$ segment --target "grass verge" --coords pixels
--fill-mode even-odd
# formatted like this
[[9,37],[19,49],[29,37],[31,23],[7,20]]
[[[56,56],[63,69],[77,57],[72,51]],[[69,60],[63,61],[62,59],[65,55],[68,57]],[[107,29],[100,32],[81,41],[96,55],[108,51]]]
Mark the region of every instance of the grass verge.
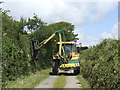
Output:
[[7,84],[5,88],[32,88],[36,87],[39,83],[48,77],[49,77],[49,75],[50,69],[45,69],[47,70],[42,70],[35,73],[34,75],[32,72],[30,76],[24,76],[14,81],[9,81]]
[[54,84],[54,88],[64,88],[66,84],[66,76],[62,75],[61,76],[60,75]]
[[80,88],[90,88],[90,86],[88,82],[81,76],[83,75],[78,75],[77,77],[80,82],[81,86]]

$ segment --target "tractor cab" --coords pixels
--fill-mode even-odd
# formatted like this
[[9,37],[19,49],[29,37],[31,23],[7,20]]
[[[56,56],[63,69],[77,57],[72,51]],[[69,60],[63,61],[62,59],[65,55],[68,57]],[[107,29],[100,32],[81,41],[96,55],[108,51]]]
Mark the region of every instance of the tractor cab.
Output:
[[76,44],[73,42],[64,42],[62,45],[64,49],[65,53],[65,55],[69,55],[73,52],[77,52]]
[[[69,58],[69,59],[73,57],[75,53],[78,53],[77,46],[76,48],[76,43],[74,42],[62,42],[62,53],[61,51],[62,56],[64,56],[66,58],[70,57]],[[56,55],[54,56],[58,55],[60,42],[57,42],[57,47],[56,48],[53,56]]]

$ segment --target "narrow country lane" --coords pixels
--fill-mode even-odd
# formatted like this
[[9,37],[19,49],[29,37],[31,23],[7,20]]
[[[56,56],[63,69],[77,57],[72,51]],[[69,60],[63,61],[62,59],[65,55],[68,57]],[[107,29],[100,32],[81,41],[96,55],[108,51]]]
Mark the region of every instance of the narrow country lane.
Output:
[[[51,76],[43,81],[37,86],[34,88],[54,88],[54,84],[57,80],[59,76],[60,75],[56,76],[58,75],[54,76]],[[79,80],[77,80],[77,76],[71,75],[66,75],[65,73],[66,79],[66,84],[64,88],[80,88]],[[63,75],[64,75],[64,74],[63,73]],[[62,81],[61,82],[62,84]]]

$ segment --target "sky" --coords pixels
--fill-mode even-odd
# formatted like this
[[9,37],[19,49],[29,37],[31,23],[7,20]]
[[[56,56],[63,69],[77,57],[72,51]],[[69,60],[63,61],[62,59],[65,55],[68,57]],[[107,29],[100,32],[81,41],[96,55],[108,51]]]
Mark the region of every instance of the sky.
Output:
[[118,39],[118,26],[119,22],[118,21],[118,0],[4,0],[4,4],[3,2],[2,7],[4,9],[8,9],[12,12],[9,13],[9,15],[13,16],[14,19],[19,20],[21,16],[22,17],[26,18],[31,17],[32,17],[35,12],[36,14],[36,15],[44,21],[49,24],[58,22],[63,21],[69,22],[75,25],[75,29],[74,33],[77,33],[78,35],[79,41],[78,39],[77,43],[81,43],[84,45],[92,46],[100,43],[103,39],[108,38]]

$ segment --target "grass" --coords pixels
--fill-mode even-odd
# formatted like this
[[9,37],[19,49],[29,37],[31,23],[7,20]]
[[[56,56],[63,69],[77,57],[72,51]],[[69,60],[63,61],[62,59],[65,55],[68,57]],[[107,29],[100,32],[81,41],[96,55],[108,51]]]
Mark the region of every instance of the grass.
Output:
[[81,76],[83,75],[78,75],[77,77],[80,82],[81,86],[80,88],[90,88],[90,86],[88,82]]
[[49,75],[50,69],[45,69],[47,70],[42,70],[35,73],[34,75],[32,72],[30,76],[24,76],[20,78],[15,81],[9,81],[6,86],[5,88],[32,88],[36,87],[39,83],[48,77],[49,77]]
[[62,75],[61,76],[60,75],[54,84],[54,88],[64,88],[66,84],[66,76]]

